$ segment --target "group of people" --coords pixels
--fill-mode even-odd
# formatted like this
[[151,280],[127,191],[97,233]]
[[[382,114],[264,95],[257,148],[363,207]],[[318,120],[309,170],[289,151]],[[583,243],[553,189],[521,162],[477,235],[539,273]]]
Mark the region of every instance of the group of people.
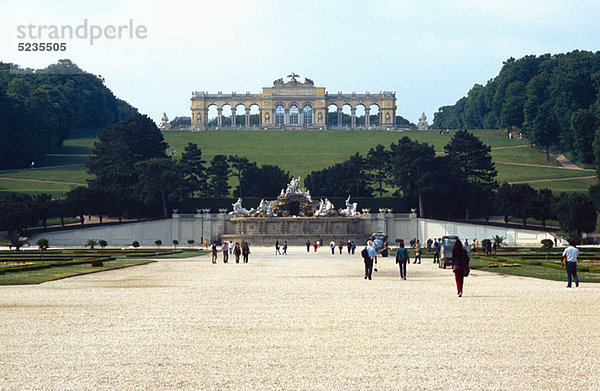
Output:
[[[220,247],[222,254],[224,263],[228,263],[229,255],[235,255],[235,263],[240,263],[240,255],[242,258],[242,262],[247,264],[250,252],[249,244],[243,240],[241,244],[238,241],[234,244],[231,240],[230,242],[224,241]],[[212,263],[215,264],[217,263],[219,245],[216,241],[212,241],[211,247]]]
[[[284,243],[281,247],[279,241],[277,240],[275,244],[275,254],[278,255],[287,255],[287,250],[288,246],[287,241],[284,241]],[[280,250],[280,249],[283,251],[282,253]]]
[[[336,244],[336,241],[332,239],[329,245],[332,255],[334,255],[336,247],[338,248],[339,254],[343,254],[343,248],[346,247],[348,255],[355,254],[356,244],[353,240],[349,240],[345,243],[340,239]],[[305,243],[307,252],[310,252],[311,246],[314,250],[315,253],[319,247],[323,246],[323,241],[321,238],[320,240],[312,242],[309,240]]]
[[[457,296],[462,298],[464,277],[468,276],[470,271],[469,262],[470,258],[461,241],[457,239],[452,249],[453,269],[457,290]],[[364,278],[372,280],[372,273],[377,262],[377,252],[370,239],[361,253],[365,266],[365,273]],[[395,256],[395,261],[399,266],[400,276],[402,280],[406,280],[407,268],[407,264],[411,263],[408,251],[405,247],[404,241],[400,240]],[[417,239],[415,248],[416,256],[413,263],[421,263],[420,255],[421,251],[420,245]]]

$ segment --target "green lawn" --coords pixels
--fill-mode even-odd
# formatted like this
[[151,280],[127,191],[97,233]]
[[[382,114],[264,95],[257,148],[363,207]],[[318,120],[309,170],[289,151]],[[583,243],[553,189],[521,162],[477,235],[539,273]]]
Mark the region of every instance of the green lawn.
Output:
[[111,261],[104,262],[103,267],[93,267],[89,264],[85,264],[65,266],[55,267],[43,269],[13,273],[7,273],[0,276],[0,285],[20,285],[39,284],[45,282],[64,278],[122,268],[147,264],[155,261],[150,260],[130,259],[121,258]]
[[[443,154],[443,148],[450,140],[453,135],[441,135],[436,131],[414,131],[398,132],[376,131],[314,130],[297,131],[265,130],[242,131],[238,130],[198,131],[167,131],[163,133],[169,148],[178,150],[176,157],[180,157],[189,141],[198,144],[208,162],[217,154],[244,156],[260,164],[276,164],[293,175],[305,178],[312,170],[319,170],[344,161],[357,152],[365,156],[369,149],[380,143],[386,147],[405,136],[417,141],[432,144],[438,154]],[[32,194],[47,192],[59,197],[78,184],[85,184],[89,178],[85,166],[97,138],[90,137],[66,140],[61,150],[36,163],[36,168],[1,172],[0,177],[0,194],[11,191],[17,191]],[[546,161],[544,152],[530,147],[526,139],[507,139],[505,132],[494,130],[473,131],[484,143],[492,147],[492,156],[496,164],[499,181],[533,181],[541,179],[556,179],[595,175],[590,171],[579,171],[559,169],[556,160]],[[586,191],[590,185],[596,183],[595,178],[530,183],[536,188],[549,188],[555,191]],[[531,167],[505,163],[532,164],[548,167]],[[231,184],[235,186],[233,178]]]

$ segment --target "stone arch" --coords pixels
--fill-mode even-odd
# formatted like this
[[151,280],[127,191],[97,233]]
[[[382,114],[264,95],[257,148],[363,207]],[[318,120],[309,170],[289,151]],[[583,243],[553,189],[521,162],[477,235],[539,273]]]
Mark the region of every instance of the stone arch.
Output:
[[249,114],[249,118],[248,123],[249,127],[259,126],[261,125],[260,116],[261,109],[259,104],[255,102],[253,102],[246,107],[246,113]]
[[207,128],[214,128],[218,126],[218,115],[219,107],[217,103],[215,102],[211,102],[207,104],[206,109],[206,124]]
[[234,108],[232,104],[228,102],[222,104],[221,109],[221,122],[218,127],[231,127],[232,125],[232,118],[234,114]]
[[352,104],[348,102],[346,102],[341,105],[342,124],[340,125],[344,128],[348,129],[352,127],[352,113],[354,112],[354,108]]
[[[341,123],[342,113],[339,105],[334,102],[330,102],[327,107],[327,117],[326,126],[329,128],[337,128],[341,127]],[[331,110],[331,108],[335,108],[335,110]]]
[[[240,102],[233,105],[232,121],[233,121],[232,127],[244,127],[246,124],[246,106],[244,103]],[[233,115],[234,112],[235,115]]]
[[353,127],[364,127],[366,123],[366,119],[365,117],[367,109],[367,105],[365,103],[359,102],[361,103],[357,103],[354,107],[355,111],[355,126]]
[[381,124],[381,115],[380,106],[376,102],[372,102],[368,107],[368,116],[366,119],[369,121],[367,125],[370,127],[372,126],[376,126]]
[[301,115],[302,118],[300,119],[303,126],[312,126],[314,122],[314,112],[312,104],[310,102],[306,102],[302,104]]
[[289,106],[289,119],[288,123],[292,125],[298,125],[300,124],[300,120],[299,116],[300,108],[298,104],[299,103],[291,102]]
[[274,106],[274,116],[273,123],[278,126],[282,126],[286,123],[285,118],[285,105],[281,102],[276,102]]

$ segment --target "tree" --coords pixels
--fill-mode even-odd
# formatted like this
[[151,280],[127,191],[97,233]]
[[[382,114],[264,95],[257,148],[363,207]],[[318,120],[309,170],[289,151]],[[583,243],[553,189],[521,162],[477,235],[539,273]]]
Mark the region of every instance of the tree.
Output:
[[44,251],[48,249],[49,245],[49,244],[48,240],[44,238],[41,238],[36,241],[36,244],[40,250]]
[[175,250],[176,249],[178,244],[179,244],[178,240],[173,240],[172,242],[174,246]]
[[511,187],[512,186],[505,182],[500,185],[500,186],[496,193],[494,203],[496,212],[504,217],[505,224],[508,224],[509,217],[513,214],[513,203],[512,196]]
[[555,217],[553,211],[554,197],[550,189],[540,189],[536,200],[533,209],[532,217],[542,221],[543,228],[546,228],[546,221]]
[[502,244],[505,239],[505,237],[497,235],[496,235],[492,238],[494,243],[496,243],[497,247],[501,247]]
[[466,131],[457,131],[453,136],[449,143],[444,147],[450,169],[463,188],[463,198],[465,206],[465,214],[467,219],[469,219],[469,211],[474,211],[481,205],[481,201],[490,198],[485,195],[491,195],[493,191],[498,185],[494,179],[497,175],[491,155],[491,148],[483,143],[471,133]]
[[538,199],[538,192],[528,184],[513,184],[511,187],[511,209],[513,210],[512,214],[523,219],[523,226],[526,226],[527,217],[533,216],[535,213],[536,202]]
[[100,245],[101,249],[104,249],[108,244],[106,240],[101,239],[99,240],[98,241],[98,245]]
[[[105,128],[98,137],[99,141],[95,143],[91,159],[87,164],[89,173],[95,175],[95,179],[90,181],[90,187],[96,187],[115,194],[117,199],[122,197],[126,199],[137,192],[135,188],[138,183],[139,174],[134,165],[144,160],[166,158],[165,150],[168,145],[164,142],[163,135],[150,118],[146,116],[137,115]],[[132,214],[139,211],[129,210]]]
[[238,178],[238,182],[239,184],[237,189],[238,197],[242,198],[242,190],[244,181],[243,178],[243,173],[249,169],[251,165],[247,158],[236,155],[229,155],[228,160],[231,165],[232,169]]
[[230,170],[226,155],[215,155],[211,161],[211,165],[208,169],[208,185],[209,189],[208,191],[210,196],[218,198],[229,195],[230,186],[228,183]]
[[94,249],[95,246],[98,245],[98,241],[94,239],[88,239],[85,245],[86,247],[90,247],[90,249]]
[[181,201],[181,193],[178,191],[182,185],[181,173],[176,163],[169,158],[154,158],[143,161],[137,162],[135,168],[138,173],[139,178],[136,187],[139,200],[146,206],[150,206],[160,205],[162,208],[162,214],[165,219],[169,217],[168,210],[168,202]]
[[19,234],[13,234],[10,238],[10,243],[15,247],[15,251],[21,251],[19,250],[29,242],[26,238],[22,238]]
[[[280,193],[281,189],[284,189],[291,179],[290,173],[282,170],[280,167],[273,165],[267,165],[257,166],[256,163],[252,162],[245,168],[243,172],[241,185],[243,186],[245,195],[251,197],[277,197]],[[235,191],[239,193],[239,188]]]
[[190,240],[187,240],[188,245],[191,247],[195,242],[196,241],[192,239],[188,239]]
[[132,246],[136,249],[140,247],[140,245],[139,241],[135,240],[132,242]]
[[158,248],[162,245],[162,240],[156,240],[155,243],[156,244]]
[[571,115],[571,126],[573,130],[573,150],[577,159],[582,162],[589,164],[594,162],[594,154],[593,145],[596,131],[600,128],[600,119],[596,117],[593,111],[589,109],[580,109]]
[[377,187],[373,190],[379,192],[379,198],[383,197],[383,193],[389,192],[383,188],[383,181],[387,178],[388,174],[389,160],[389,153],[383,145],[379,144],[375,147],[370,149],[367,154],[366,163],[373,174],[373,179],[377,182]]
[[388,182],[398,188],[406,197],[412,197],[417,200],[418,204],[419,215],[424,216],[425,207],[423,201],[428,192],[435,192],[435,149],[430,145],[410,140],[408,137],[404,137],[395,144],[390,144],[390,158],[389,165],[390,177]]
[[5,230],[8,232],[9,237],[24,230],[26,228],[35,225],[38,219],[35,212],[35,204],[32,196],[16,193],[9,193],[11,194],[7,197],[0,198],[0,229]]
[[202,157],[202,151],[197,145],[190,142],[187,144],[179,162],[180,169],[183,176],[184,191],[188,197],[192,197],[196,193],[204,195],[206,194],[208,189],[207,176],[207,171],[205,166],[206,162]]
[[582,232],[592,232],[595,228],[597,216],[596,206],[593,200],[587,195],[579,193],[562,193],[558,198],[555,204],[555,212],[560,226],[563,231],[576,231],[580,236]]
[[42,253],[42,264],[44,261],[44,254],[47,249],[48,249],[49,245],[49,244],[48,240],[44,238],[41,238],[36,241],[36,244]]

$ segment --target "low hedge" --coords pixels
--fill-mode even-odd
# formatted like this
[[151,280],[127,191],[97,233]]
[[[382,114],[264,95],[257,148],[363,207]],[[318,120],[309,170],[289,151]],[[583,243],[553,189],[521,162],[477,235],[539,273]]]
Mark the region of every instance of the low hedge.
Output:
[[95,262],[97,261],[104,262],[116,259],[115,258],[109,257],[101,257],[99,258],[90,258],[73,260],[71,261],[61,262],[39,263],[23,265],[13,266],[2,268],[2,271],[9,273],[13,272],[17,272],[37,270],[54,267],[66,266],[84,264]]

